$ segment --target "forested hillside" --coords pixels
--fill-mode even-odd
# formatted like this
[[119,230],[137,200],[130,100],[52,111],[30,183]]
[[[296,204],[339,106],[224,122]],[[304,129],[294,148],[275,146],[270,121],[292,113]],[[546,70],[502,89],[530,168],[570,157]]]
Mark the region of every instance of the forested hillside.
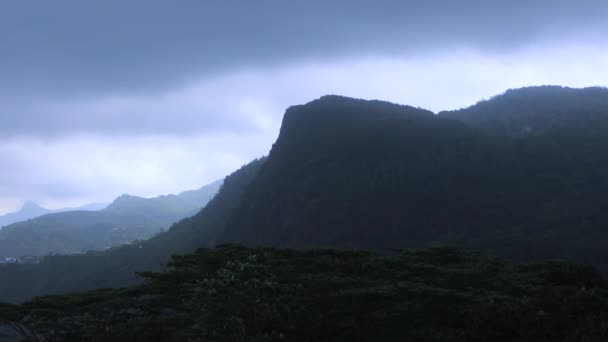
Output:
[[144,274],[146,284],[126,289],[106,290],[62,296],[41,297],[19,306],[0,305],[0,324],[9,323],[25,337],[37,336],[47,341],[263,341],[434,341],[465,342],[478,341],[509,342],[602,341],[608,338],[608,286],[602,276],[592,268],[563,263],[545,263],[514,265],[497,259],[485,258],[471,252],[446,248],[417,251],[401,250],[382,256],[365,251],[250,249],[236,246],[224,246],[216,249],[202,249],[191,255],[175,258],[167,272]]
[[[593,264],[604,269],[608,268],[607,242],[608,204],[604,195],[608,190],[608,108],[608,90],[595,88],[578,90],[556,87],[541,87],[514,90],[458,112],[435,115],[423,110],[386,103],[328,96],[303,106],[292,107],[286,113],[280,135],[258,177],[246,193],[243,202],[219,241],[269,246],[296,247],[358,247],[379,250],[395,247],[425,247],[437,245],[466,246],[517,260],[557,258]],[[496,122],[500,121],[514,111],[513,120],[522,125],[529,121],[537,128],[528,134],[502,134],[503,129],[492,129],[484,123],[496,114]],[[554,109],[563,107],[562,111],[553,115]]]
[[[608,89],[599,87],[581,88],[571,88],[556,86],[539,86],[508,90],[503,94],[497,95],[487,100],[483,100],[472,106],[458,110],[440,112],[439,116],[453,118],[485,131],[489,134],[516,137],[531,135],[550,134],[555,134],[557,130],[590,130],[597,131],[606,129],[607,122],[606,115],[608,104]],[[574,139],[571,143],[578,143]]]

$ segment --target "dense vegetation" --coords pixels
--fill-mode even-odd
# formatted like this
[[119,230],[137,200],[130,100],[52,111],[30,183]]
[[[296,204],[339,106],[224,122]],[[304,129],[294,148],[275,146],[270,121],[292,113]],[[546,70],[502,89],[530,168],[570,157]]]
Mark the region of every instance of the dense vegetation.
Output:
[[189,191],[174,195],[162,196],[149,199],[125,195],[118,198],[103,210],[97,211],[88,211],[80,210],[49,214],[22,222],[12,224],[0,230],[0,257],[39,256],[50,254],[60,254],[81,253],[93,250],[101,250],[138,240],[146,239],[186,217],[192,216],[204,206],[218,191],[222,181],[217,181],[197,190]]
[[5,305],[0,307],[0,321],[10,325],[31,342],[34,335],[45,341],[380,341],[531,341],[604,341],[608,336],[608,283],[591,268],[562,263],[512,265],[496,259],[483,258],[474,253],[455,249],[443,248],[422,251],[402,250],[383,256],[364,251],[252,249],[236,246],[225,246],[217,249],[202,249],[191,255],[175,258],[167,272],[144,274],[146,284],[128,289],[105,290],[62,296],[41,297],[19,306]]

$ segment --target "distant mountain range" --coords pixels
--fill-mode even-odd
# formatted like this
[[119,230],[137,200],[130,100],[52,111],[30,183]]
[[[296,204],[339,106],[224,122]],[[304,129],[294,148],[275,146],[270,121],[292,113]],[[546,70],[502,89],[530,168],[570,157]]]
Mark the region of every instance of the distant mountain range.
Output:
[[152,198],[144,198],[127,195],[121,196],[101,210],[93,211],[85,209],[99,208],[99,205],[90,205],[77,210],[61,211],[45,214],[48,210],[41,208],[29,202],[13,217],[43,214],[35,218],[11,224],[0,230],[0,257],[37,256],[52,254],[60,254],[81,253],[92,250],[100,250],[142,239],[148,238],[182,219],[193,215],[203,207],[215,195],[223,181],[216,181],[197,190],[183,192],[177,195],[169,195]]
[[[436,246],[451,246],[471,248],[518,261],[557,258],[589,264],[608,270],[608,201],[608,90],[603,88],[576,89],[546,86],[512,90],[464,109],[436,114],[423,109],[377,101],[368,101],[337,96],[326,96],[306,104],[289,108],[285,115],[279,137],[267,157],[254,161],[227,177],[220,191],[201,211],[148,240],[85,255],[48,257],[40,264],[28,268],[8,267],[0,270],[0,279],[13,279],[10,285],[0,284],[0,300],[21,300],[36,295],[108,287],[120,287],[137,283],[136,271],[161,270],[172,254],[182,254],[224,243],[293,248],[361,248],[386,252],[390,248],[420,248]],[[146,209],[147,215],[154,215],[155,209]],[[104,212],[112,212],[111,204]]]
[[13,212],[2,215],[0,215],[0,229],[5,226],[18,222],[27,220],[47,214],[71,211],[95,211],[100,210],[106,207],[109,203],[93,203],[73,208],[51,209],[47,209],[40,206],[36,203],[31,201],[26,201],[18,211]]

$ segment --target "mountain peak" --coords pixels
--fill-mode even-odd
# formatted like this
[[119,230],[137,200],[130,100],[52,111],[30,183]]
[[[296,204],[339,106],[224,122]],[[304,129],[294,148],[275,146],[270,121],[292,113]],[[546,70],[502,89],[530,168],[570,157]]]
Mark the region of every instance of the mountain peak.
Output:
[[18,211],[9,213],[4,215],[0,215],[0,227],[2,227],[17,222],[26,220],[52,212],[49,210],[41,207],[36,203],[32,201],[26,201]]
[[107,211],[118,210],[122,210],[130,207],[134,205],[140,204],[146,201],[144,198],[127,194],[122,194],[111,202],[105,209]]
[[327,95],[305,104],[289,107],[284,116],[277,146],[288,140],[295,142],[300,140],[310,142],[315,140],[319,143],[326,141],[351,137],[394,124],[403,124],[416,118],[433,118],[434,114],[430,111],[414,107],[396,104],[384,101],[358,99],[335,95]]
[[406,222],[413,227],[421,225],[430,217],[437,217],[431,225],[445,224],[444,217],[427,211],[438,206],[437,194],[455,199],[458,206],[475,207],[477,196],[467,202],[461,197],[469,196],[469,190],[478,177],[467,174],[449,196],[443,192],[446,174],[462,174],[461,165],[471,166],[472,175],[483,173],[486,149],[481,143],[482,139],[463,123],[439,117],[427,110],[380,101],[371,101],[335,96],[326,96],[303,105],[291,107],[286,112],[280,134],[260,172],[246,192],[242,207],[232,217],[218,241],[222,243],[299,247],[349,247],[359,246],[389,247],[399,239],[409,237],[405,232],[401,236],[396,222]]
[[410,106],[393,103],[387,101],[375,100],[369,100],[358,98],[354,98],[340,95],[328,94],[302,105],[298,105],[288,108],[287,113],[296,112],[303,109],[322,111],[325,116],[338,114],[337,110],[347,110],[357,112],[364,110],[378,113],[390,108],[395,111],[402,111],[405,109],[416,109],[420,110],[420,108],[415,108]]
[[44,210],[44,208],[43,208],[35,202],[30,200],[28,200],[24,202],[21,208],[21,211],[42,210]]

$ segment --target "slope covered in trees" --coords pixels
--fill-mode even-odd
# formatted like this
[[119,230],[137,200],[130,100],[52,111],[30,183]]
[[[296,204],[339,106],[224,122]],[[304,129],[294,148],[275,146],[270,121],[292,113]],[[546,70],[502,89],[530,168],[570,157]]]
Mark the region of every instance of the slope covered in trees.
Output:
[[510,244],[521,246],[522,257],[535,256],[561,258],[593,264],[608,270],[608,256],[607,251],[608,232],[604,227],[608,226],[608,201],[605,195],[608,191],[608,88],[592,88],[576,89],[553,86],[545,86],[510,90],[503,94],[465,109],[451,112],[441,112],[439,116],[461,120],[483,134],[492,138],[497,146],[504,146],[508,153],[497,154],[515,167],[509,171],[516,172],[517,177],[493,190],[498,191],[508,187],[518,186],[521,190],[517,194],[523,203],[528,203],[532,209],[529,215],[520,215],[526,212],[516,206],[512,216],[522,216],[522,221],[508,230]]
[[605,130],[607,122],[606,115],[608,104],[608,89],[599,87],[581,88],[571,88],[556,86],[540,86],[515,89],[511,89],[502,94],[493,97],[487,100],[483,100],[472,106],[458,110],[440,112],[439,116],[450,117],[481,129],[490,134],[514,137],[547,133],[553,133],[557,130],[566,129],[586,129]]
[[377,101],[368,101],[332,96],[327,96],[303,106],[292,107],[286,113],[280,135],[258,177],[245,195],[243,203],[222,236],[221,242],[235,242],[256,245],[295,247],[361,247],[378,249],[401,246],[424,246],[434,242],[454,243],[466,239],[494,223],[494,208],[484,187],[478,185],[480,178],[492,184],[500,164],[485,139],[461,122],[438,117],[429,111]]
[[186,217],[190,217],[204,206],[218,191],[222,181],[217,181],[197,190],[184,192],[177,195],[160,196],[150,199],[125,195],[118,198],[103,210],[97,211],[78,210],[44,215],[27,221],[11,224],[0,231],[0,257],[41,256],[53,253],[63,254],[80,253],[92,250],[100,250],[142,239],[146,239]]
[[[515,90],[455,113],[433,114],[423,110],[380,102],[328,96],[303,106],[292,107],[286,113],[280,135],[257,179],[248,190],[242,204],[219,241],[270,246],[297,247],[360,247],[380,250],[393,247],[423,247],[437,245],[465,246],[519,260],[557,258],[580,261],[608,269],[607,233],[604,228],[608,223],[607,203],[604,194],[608,192],[608,107],[608,90],[595,88],[579,90],[555,87],[540,87]],[[514,122],[535,122],[533,134],[507,134],[484,121],[496,115],[497,127],[512,111]],[[554,115],[553,109],[563,107],[562,112]]]
[[19,306],[0,305],[0,323],[9,323],[25,337],[34,335],[49,341],[345,341],[448,341],[452,342],[493,341],[549,342],[560,341],[602,341],[608,338],[608,285],[601,275],[591,268],[562,263],[549,263],[514,265],[496,259],[484,258],[472,252],[446,248],[419,251],[402,250],[383,256],[363,251],[252,249],[235,246],[224,246],[213,250],[202,249],[191,255],[175,258],[167,272],[145,274],[146,283],[138,287],[39,298]]

